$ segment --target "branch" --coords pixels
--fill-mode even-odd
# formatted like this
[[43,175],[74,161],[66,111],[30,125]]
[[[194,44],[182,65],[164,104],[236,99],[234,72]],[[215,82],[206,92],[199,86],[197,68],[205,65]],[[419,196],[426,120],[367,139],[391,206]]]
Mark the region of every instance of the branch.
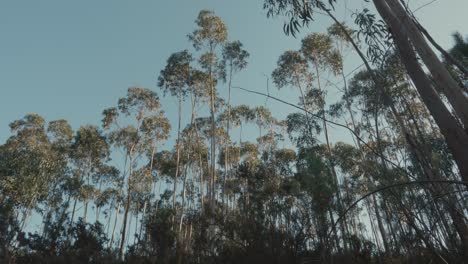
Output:
[[294,104],[278,98],[264,93],[251,90],[236,86],[231,87],[237,89],[239,89],[251,93],[261,95],[274,100],[293,107],[303,111],[312,116],[322,120],[326,122],[337,126],[342,127],[348,130],[362,143],[372,152],[376,155],[380,157],[392,165],[397,169],[409,177],[414,179],[415,177],[407,171],[392,161],[383,156],[384,155],[377,151],[361,138],[358,133],[349,127],[345,125],[326,119],[319,115],[310,112],[304,108]]

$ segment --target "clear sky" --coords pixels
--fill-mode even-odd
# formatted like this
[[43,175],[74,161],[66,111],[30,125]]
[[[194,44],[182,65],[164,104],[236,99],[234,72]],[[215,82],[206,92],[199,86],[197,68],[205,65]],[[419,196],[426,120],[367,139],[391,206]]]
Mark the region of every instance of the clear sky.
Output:
[[[191,47],[185,36],[194,29],[194,21],[200,9],[211,9],[228,24],[230,40],[241,40],[251,55],[248,69],[236,77],[235,84],[251,89],[265,91],[266,80],[264,73],[269,75],[274,68],[278,57],[285,49],[298,49],[300,40],[285,36],[282,31],[283,18],[267,19],[260,0],[117,0],[1,0],[0,8],[0,144],[10,135],[8,123],[31,112],[35,112],[45,117],[47,121],[64,118],[69,121],[75,129],[83,123],[100,124],[102,110],[116,104],[118,98],[124,96],[128,87],[136,85],[156,89],[156,79],[170,53]],[[417,12],[423,23],[443,47],[451,47],[451,33],[457,30],[466,35],[468,31],[466,12],[468,8],[468,0],[439,0]],[[256,105],[264,104],[266,99],[234,90],[234,104],[241,103]],[[338,16],[350,22],[349,13],[365,4],[362,0],[347,0],[348,9],[340,8]],[[318,17],[317,21],[303,32],[322,31],[331,23],[328,18]],[[275,115],[282,118],[294,109],[269,101]],[[275,95],[297,103],[297,94],[291,90],[277,91],[271,88]],[[174,120],[176,108],[172,99],[164,99],[163,104],[169,117]],[[413,8],[423,5],[431,0],[408,0]],[[352,60],[346,62],[345,68],[349,71],[360,62]]]

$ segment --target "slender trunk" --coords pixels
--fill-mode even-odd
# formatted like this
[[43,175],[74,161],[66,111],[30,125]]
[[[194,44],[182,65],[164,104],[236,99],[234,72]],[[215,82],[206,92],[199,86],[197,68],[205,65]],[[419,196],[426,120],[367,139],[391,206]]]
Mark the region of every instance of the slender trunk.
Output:
[[378,238],[377,235],[377,234],[374,221],[372,215],[371,206],[369,201],[367,199],[365,202],[368,216],[371,227],[372,232],[375,243],[377,247],[377,250],[380,251],[381,249],[380,243]]
[[115,216],[113,228],[111,238],[109,242],[109,248],[111,248],[113,244],[115,236],[116,229],[118,221],[119,213],[121,205],[121,201],[119,201],[117,205]]
[[88,203],[89,203],[86,199],[85,203],[83,217],[84,222],[86,223],[87,219]]
[[125,242],[126,240],[128,244],[129,243],[130,231],[132,224],[132,220],[133,222],[134,217],[132,217],[133,213],[131,212],[129,212],[129,216],[128,229],[125,234]]
[[[340,242],[338,234],[338,230],[337,232],[335,225],[333,225],[333,229],[335,241],[336,246],[338,253],[342,253],[342,248],[341,250]],[[328,211],[330,219],[330,223],[334,223],[335,222],[332,211],[330,208]]]
[[[216,100],[212,68],[213,65],[209,65],[209,75],[210,97],[210,101],[211,135],[211,152],[210,181],[209,191],[210,199],[210,207],[211,213],[214,213],[215,205],[215,194],[216,162],[216,136],[215,113],[215,98]],[[212,55],[214,49],[213,45],[210,42],[210,46],[209,50]]]
[[387,254],[390,253],[390,248],[388,242],[388,237],[385,229],[383,223],[382,218],[379,211],[379,206],[375,197],[375,195],[372,195],[372,200],[375,213],[379,230],[381,235],[385,251]]
[[176,159],[176,170],[174,178],[173,193],[173,207],[175,210],[176,206],[176,196],[177,184],[177,180],[179,175],[180,159],[180,135],[181,125],[182,99],[180,94],[179,93],[178,100],[178,131],[176,147],[177,156]]
[[[225,167],[225,173],[223,181],[223,189],[222,202],[224,206],[226,196],[225,191],[226,193],[226,181],[229,176],[230,170],[228,162],[229,162],[230,154],[230,144],[229,140],[230,130],[231,108],[231,88],[232,84],[233,66],[231,61],[230,66],[229,78],[228,87],[228,100],[227,104],[228,108],[228,114],[226,128],[226,132],[228,137],[227,141],[225,145],[225,161],[224,159]],[[226,210],[230,207],[226,206]]]
[[[343,207],[342,203],[341,192],[339,186],[338,176],[335,167],[333,163],[331,145],[329,137],[328,128],[326,120],[325,111],[325,106],[323,105],[321,109],[323,122],[324,133],[326,141],[327,153],[328,159],[330,163],[330,170],[332,174],[334,183],[337,189],[336,196],[338,207],[339,214],[342,215],[343,211]],[[348,250],[348,247],[346,239],[348,233],[346,229],[347,221],[345,216],[340,223],[340,230],[342,234],[343,244],[346,251]],[[317,81],[318,88],[321,92],[322,90],[320,79],[319,69],[316,63],[315,66]],[[336,230],[335,231],[335,235],[338,237]]]
[[77,200],[75,197],[73,205],[71,218],[70,221],[70,225],[72,225],[74,220],[75,211],[76,211]]
[[[95,203],[96,209],[96,222],[100,221],[99,220],[101,208],[101,206],[99,206],[96,204]],[[102,178],[100,178],[99,181],[99,193],[102,193]]]
[[113,211],[112,207],[113,209],[114,202],[112,201],[109,208],[109,214],[106,226],[105,229],[106,227],[106,235],[109,236],[110,224],[113,212]]
[[122,226],[121,238],[119,250],[119,259],[122,259],[124,247],[125,245],[125,237],[127,230],[126,231],[127,227],[128,214],[130,209],[131,201],[132,184],[131,182],[133,171],[133,162],[134,164],[133,155],[133,150],[134,146],[133,145],[131,150],[129,154],[130,158],[130,165],[129,169],[128,186],[127,197],[126,202],[124,208],[124,216]]
[[138,241],[141,241],[141,236],[143,231],[143,227],[145,222],[146,212],[147,205],[147,201],[145,201],[143,206],[142,219],[141,217],[140,229],[138,235]]
[[186,192],[186,183],[188,171],[188,166],[185,166],[185,171],[183,179],[183,185],[182,196],[181,213],[179,223],[179,234],[182,230],[182,226],[185,208]]
[[134,239],[134,244],[136,244],[138,240],[139,236],[138,228],[139,210],[139,208],[135,214],[135,222]]

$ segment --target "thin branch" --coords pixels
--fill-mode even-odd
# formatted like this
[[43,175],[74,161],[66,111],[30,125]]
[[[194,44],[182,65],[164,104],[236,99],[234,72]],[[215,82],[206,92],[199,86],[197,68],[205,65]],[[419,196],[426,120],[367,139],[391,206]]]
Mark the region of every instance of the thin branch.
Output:
[[263,93],[236,86],[231,87],[237,89],[239,89],[248,92],[264,96],[293,107],[301,110],[312,116],[322,120],[328,123],[344,128],[348,130],[362,143],[372,152],[378,156],[379,156],[399,170],[409,177],[414,179],[415,177],[407,171],[399,166],[397,164],[383,156],[384,155],[377,151],[361,138],[358,133],[346,125],[341,124],[327,119],[319,115],[310,112],[302,107],[270,95]]
[[438,0],[433,0],[427,3],[422,5],[414,10],[413,12],[416,12],[423,8],[432,4]]

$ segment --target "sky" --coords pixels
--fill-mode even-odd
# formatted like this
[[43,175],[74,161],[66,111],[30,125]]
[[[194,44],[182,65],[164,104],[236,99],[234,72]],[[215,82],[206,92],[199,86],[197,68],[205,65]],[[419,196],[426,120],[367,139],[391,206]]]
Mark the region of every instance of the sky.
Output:
[[[82,0],[78,1],[64,0],[1,0],[0,8],[0,144],[11,135],[7,124],[29,113],[38,113],[48,121],[59,119],[67,119],[75,130],[82,124],[100,124],[102,109],[116,105],[118,98],[125,96],[128,87],[139,86],[157,90],[156,83],[159,71],[164,67],[166,60],[171,53],[192,47],[186,36],[195,29],[194,20],[201,9],[211,9],[224,20],[228,27],[230,40],[240,40],[251,54],[248,68],[234,78],[234,85],[265,92],[267,80],[265,74],[270,75],[281,53],[289,49],[298,49],[301,39],[283,35],[283,18],[267,19],[262,0],[109,0]],[[468,0],[439,0],[416,12],[422,23],[443,47],[448,48],[452,45],[451,34],[458,30],[464,35],[468,34],[466,15]],[[233,104],[265,105],[265,98],[237,90],[233,92]],[[367,5],[361,0],[345,0],[347,8],[341,5],[337,12],[337,16],[351,24],[350,13]],[[283,118],[295,109],[269,100],[267,104],[275,116]],[[272,94],[292,102],[297,102],[298,96],[297,91],[286,89],[279,91],[270,84]],[[320,16],[303,33],[324,31],[330,23],[330,19]],[[170,120],[175,124],[176,116],[175,99],[165,98],[162,103]],[[345,73],[361,63],[351,55],[345,63]],[[432,0],[408,0],[413,9],[423,5]],[[226,89],[220,86],[222,96],[226,96]],[[333,98],[333,90],[328,94]]]

